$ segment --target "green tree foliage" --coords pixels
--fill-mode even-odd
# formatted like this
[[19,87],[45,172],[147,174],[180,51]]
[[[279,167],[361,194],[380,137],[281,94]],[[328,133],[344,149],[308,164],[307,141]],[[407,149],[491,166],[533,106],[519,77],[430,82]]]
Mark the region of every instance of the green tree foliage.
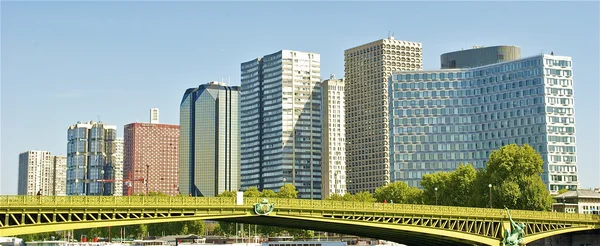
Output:
[[571,190],[567,189],[560,189],[558,192],[559,195],[567,192]]
[[216,196],[218,197],[236,197],[236,192],[234,191],[225,191],[220,194]]
[[[374,198],[373,194],[367,191],[361,191],[363,192],[359,192],[353,195],[353,200],[351,201],[364,202],[375,202],[376,200],[376,198]],[[351,196],[348,196],[348,198],[351,198]],[[346,195],[345,196],[346,198]]]
[[472,197],[474,193],[474,189],[477,176],[477,170],[471,165],[461,165],[454,171],[450,172],[440,172],[432,174],[428,174],[424,175],[420,185],[423,187],[423,196],[426,204],[436,204],[436,192],[435,188],[437,188],[437,205],[460,206],[470,206],[474,205]]
[[251,187],[244,191],[244,197],[260,197],[262,196],[262,192],[259,191],[257,187]]
[[279,192],[277,197],[282,198],[297,198],[297,196],[298,192],[293,184],[285,184],[280,188],[280,192]]
[[262,193],[262,197],[270,198],[273,197],[277,197],[277,192],[276,194],[273,190],[267,189],[263,189]]
[[480,176],[480,179],[475,190],[476,197],[484,198],[479,201],[479,206],[484,207],[488,206],[488,199],[489,193],[487,184],[492,184],[492,190],[493,206],[497,208],[501,208],[505,206],[513,209],[536,210],[551,210],[552,199],[540,176],[542,172],[543,159],[531,146],[527,145],[519,146],[515,144],[510,144],[492,152],[487,163],[485,170]]
[[361,192],[360,192],[355,195],[349,194],[351,193],[346,193],[342,196],[338,194],[333,194],[326,198],[326,200],[343,201],[348,201],[369,202],[375,202],[376,200],[373,196],[372,194],[367,191],[363,191]]
[[406,183],[401,181],[397,181],[389,184],[385,186],[377,188],[375,191],[374,198],[379,202],[384,202],[384,201],[397,203],[418,204],[422,204],[422,191],[415,187],[411,187]]

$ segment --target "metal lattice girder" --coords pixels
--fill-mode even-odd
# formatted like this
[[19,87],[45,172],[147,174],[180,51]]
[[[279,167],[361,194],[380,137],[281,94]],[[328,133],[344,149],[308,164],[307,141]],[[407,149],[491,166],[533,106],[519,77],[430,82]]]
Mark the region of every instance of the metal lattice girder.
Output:
[[[508,220],[507,213],[500,209],[473,208],[403,204],[392,204],[334,201],[289,199],[268,199],[275,204],[274,212],[266,216],[259,216],[253,213],[253,204],[260,202],[260,198],[245,198],[242,205],[237,205],[235,198],[199,197],[150,197],[140,196],[118,197],[78,196],[49,197],[26,196],[0,196],[0,236],[82,228],[205,219],[237,221],[251,221],[258,224],[268,221],[272,224],[301,228],[306,227],[307,223],[287,223],[292,220],[313,222],[314,228],[322,225],[324,229],[349,232],[347,228],[358,228],[350,234],[365,233],[368,228],[377,228],[384,231],[393,231],[398,232],[388,237],[397,240],[410,240],[405,238],[396,238],[396,235],[425,235],[433,240],[446,240],[458,242],[483,242],[492,245],[502,239],[505,225]],[[526,242],[545,237],[567,232],[600,228],[600,216],[596,215],[573,214],[515,210],[511,212],[513,219],[519,223],[525,223],[525,238]]]

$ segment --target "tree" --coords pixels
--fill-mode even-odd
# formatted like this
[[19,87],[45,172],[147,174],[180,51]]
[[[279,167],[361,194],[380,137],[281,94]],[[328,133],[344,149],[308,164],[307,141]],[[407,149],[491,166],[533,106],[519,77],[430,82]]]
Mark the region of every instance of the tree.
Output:
[[236,197],[236,192],[234,191],[225,191],[220,194],[216,196],[218,197]]
[[[370,192],[366,191],[361,191],[363,192],[359,192],[352,196],[354,197],[353,201],[362,202],[375,202],[376,200]],[[348,196],[348,198],[351,198],[351,196]]]
[[492,152],[487,163],[485,170],[475,188],[476,196],[481,198],[479,205],[483,207],[487,204],[489,192],[483,191],[488,189],[487,184],[492,184],[492,190],[493,206],[499,208],[506,206],[513,209],[536,210],[551,210],[552,199],[540,176],[542,172],[543,159],[531,146],[527,145],[519,146],[515,144],[510,144]]
[[262,194],[258,189],[257,187],[251,187],[247,189],[244,192],[244,197],[261,197],[262,195]]
[[280,192],[278,193],[278,197],[281,198],[293,198],[293,199],[297,198],[297,196],[298,192],[293,184],[285,184],[280,188]]
[[325,199],[327,200],[340,201],[344,201],[344,196],[337,194],[332,194]]
[[401,203],[422,204],[422,191],[415,187],[410,187],[407,183],[400,181],[396,181],[385,186],[377,188],[374,195],[378,202],[384,202],[384,201],[397,203]]
[[465,165],[461,164],[456,170],[449,172],[440,172],[432,174],[428,174],[424,175],[420,185],[424,188],[423,196],[425,204],[436,204],[436,199],[438,205],[461,206],[472,206],[474,203],[472,197],[474,193],[475,182],[477,178],[477,170],[470,164]]
[[559,192],[558,193],[559,195],[567,192],[571,190],[567,189],[561,189],[557,191]]
[[263,189],[262,194],[263,197],[269,198],[273,197],[277,197],[277,192],[276,194],[273,190],[267,189]]

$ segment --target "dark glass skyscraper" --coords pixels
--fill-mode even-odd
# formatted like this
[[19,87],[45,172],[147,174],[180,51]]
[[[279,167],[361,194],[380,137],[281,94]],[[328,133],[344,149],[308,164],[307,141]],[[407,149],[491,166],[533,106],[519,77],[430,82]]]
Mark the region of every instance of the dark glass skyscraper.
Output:
[[186,90],[180,105],[179,178],[179,189],[182,194],[191,194],[195,196],[215,196],[225,191],[238,191],[240,186],[240,112],[239,102],[240,86],[228,86],[220,82],[212,82],[198,87]]

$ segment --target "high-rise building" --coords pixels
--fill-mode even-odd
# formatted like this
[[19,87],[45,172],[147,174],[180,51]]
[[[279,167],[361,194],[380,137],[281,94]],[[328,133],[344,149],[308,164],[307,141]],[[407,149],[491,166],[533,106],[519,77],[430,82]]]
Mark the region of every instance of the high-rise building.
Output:
[[53,195],[58,196],[66,196],[66,190],[67,168],[67,156],[52,156],[52,165],[54,170]]
[[157,108],[151,108],[150,111],[150,123],[154,124],[158,124],[159,122],[159,109]]
[[441,64],[441,69],[467,68],[478,67],[503,62],[517,60],[521,58],[521,49],[517,46],[506,46],[501,46],[483,47],[477,46],[473,46],[473,49],[470,49],[445,53],[440,56]]
[[123,192],[124,190],[123,186],[124,154],[124,138],[118,138],[113,142],[115,143],[114,162],[114,172],[115,170],[114,177],[114,191],[113,196],[123,196]]
[[112,195],[114,192],[114,177],[115,169],[114,162],[116,147],[114,142],[116,138],[116,126],[112,125],[106,125],[101,122],[95,122],[91,121],[86,123],[79,122],[69,127],[67,132],[68,134],[67,138],[68,142],[67,147],[67,195]]
[[345,93],[346,152],[347,188],[353,194],[362,191],[374,192],[376,188],[386,185],[390,182],[389,140],[388,91],[388,79],[393,71],[422,70],[422,48],[421,43],[396,40],[392,37],[385,39],[379,40],[352,48],[345,51]]
[[298,198],[321,199],[322,186],[321,173],[322,130],[321,115],[320,54],[288,50],[282,50],[275,53],[243,63],[241,65],[242,106],[241,110],[242,166],[241,171],[242,189],[253,187],[278,191],[280,187],[287,183],[295,185],[298,191]]
[[201,85],[197,88],[189,88],[184,94],[180,107],[180,113],[181,139],[180,143],[179,188],[182,194],[190,194],[194,196],[202,196],[209,197],[216,196],[224,191],[238,191],[240,187],[240,111],[240,86],[227,86],[222,82],[212,82],[207,84]]
[[344,195],[346,191],[345,145],[345,130],[344,107],[344,79],[336,79],[333,74],[330,78],[322,83],[323,119],[323,165],[322,174],[323,198],[335,194]]
[[179,151],[178,148],[180,135],[179,126],[170,124],[132,123],[124,126],[124,134],[123,157],[117,155],[117,159],[123,158],[123,171],[122,177],[124,176],[127,181],[123,186],[123,195],[146,194],[150,192],[159,192],[171,195],[178,194]]
[[391,76],[390,89],[390,120],[392,168],[392,179],[405,181],[412,186],[418,186],[423,175],[440,171],[452,171],[461,163],[471,163],[477,168],[483,168],[491,152],[507,144],[528,144],[541,154],[544,161],[542,179],[553,194],[562,189],[576,189],[578,185],[575,136],[575,122],[572,65],[570,56],[539,55],[517,60],[471,68],[422,71],[397,71]]
[[18,189],[18,195],[36,195],[40,190],[43,195],[54,195],[54,170],[51,153],[48,151],[31,150],[19,154],[19,166]]

